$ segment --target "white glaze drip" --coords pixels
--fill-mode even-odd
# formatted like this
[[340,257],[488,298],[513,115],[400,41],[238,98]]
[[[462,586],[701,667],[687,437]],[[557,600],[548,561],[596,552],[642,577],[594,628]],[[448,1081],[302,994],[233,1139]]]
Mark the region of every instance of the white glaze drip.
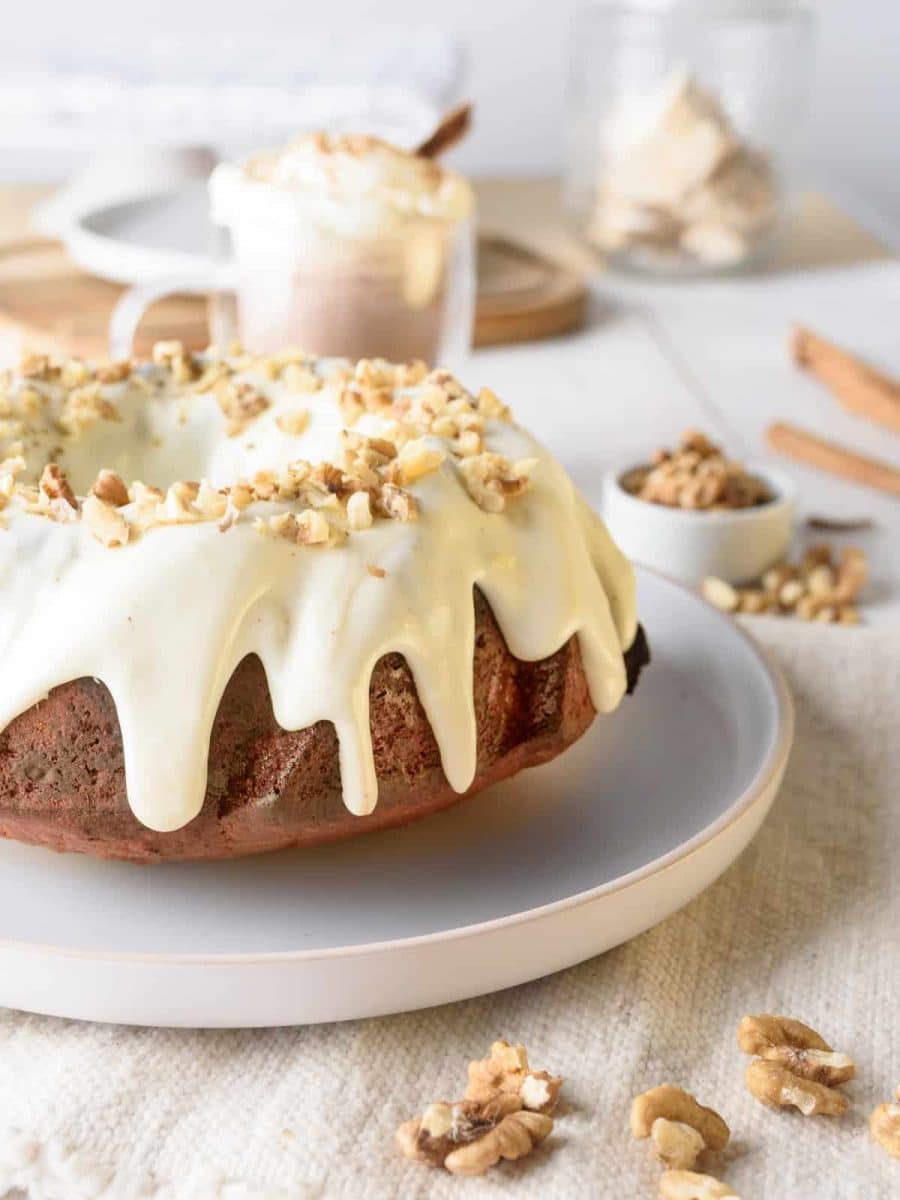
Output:
[[[357,815],[372,812],[378,797],[369,726],[369,683],[373,666],[384,653],[404,654],[435,736],[448,782],[460,793],[471,784],[476,769],[476,727],[473,696],[474,586],[483,590],[513,655],[525,660],[546,658],[577,634],[594,707],[602,713],[617,707],[626,687],[623,653],[636,631],[632,570],[558,464],[528,434],[513,424],[493,418],[485,429],[487,446],[513,460],[537,458],[529,488],[500,514],[485,513],[472,501],[451,458],[411,487],[421,514],[416,522],[381,521],[332,548],[303,547],[258,534],[248,519],[222,534],[213,522],[151,529],[123,549],[105,549],[80,525],[56,524],[10,503],[0,543],[0,730],[65,681],[94,676],[108,687],[116,705],[123,741],[129,803],[140,821],[159,832],[181,828],[199,812],[205,796],[210,732],[225,686],[244,656],[258,654],[265,669],[276,719],[284,729],[300,729],[322,720],[333,722],[338,736],[344,802]],[[124,420],[103,423],[69,445],[61,463],[82,496],[101,466],[163,486],[174,479],[203,476],[221,487],[260,468],[333,455],[341,424],[331,390],[300,396],[258,376],[248,376],[273,403],[240,437],[226,439],[214,397],[193,395],[183,406],[171,387],[151,398],[131,384],[111,386]],[[275,418],[301,405],[311,411],[310,429],[300,437],[283,434]]]

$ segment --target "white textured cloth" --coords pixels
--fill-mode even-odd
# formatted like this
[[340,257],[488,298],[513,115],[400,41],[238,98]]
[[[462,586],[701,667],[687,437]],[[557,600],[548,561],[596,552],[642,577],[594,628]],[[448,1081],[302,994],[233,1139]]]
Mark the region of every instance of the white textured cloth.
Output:
[[[869,1139],[866,1115],[900,1083],[900,794],[900,634],[823,628],[763,618],[750,626],[784,665],[797,702],[797,739],[783,789],[759,837],[722,879],[677,915],[623,947],[571,970],[494,996],[394,1018],[293,1030],[244,1032],[161,1031],[97,1026],[0,1011],[0,1195],[18,1184],[36,1200],[263,1200],[271,1197],[406,1198],[482,1197],[654,1198],[658,1173],[647,1144],[631,1141],[626,1120],[632,1095],[662,1081],[680,1082],[723,1113],[733,1129],[732,1142],[716,1169],[745,1200],[883,1200],[900,1195],[900,1165]],[[482,1180],[460,1180],[399,1157],[391,1142],[395,1126],[433,1100],[461,1095],[468,1059],[482,1056],[498,1035],[527,1044],[534,1064],[564,1074],[566,1109],[549,1141],[528,1160],[498,1167]],[[858,1063],[858,1079],[846,1087],[852,1107],[841,1120],[764,1109],[743,1090],[744,1057],[735,1046],[735,1024],[748,1011],[787,1013],[810,1023]]]

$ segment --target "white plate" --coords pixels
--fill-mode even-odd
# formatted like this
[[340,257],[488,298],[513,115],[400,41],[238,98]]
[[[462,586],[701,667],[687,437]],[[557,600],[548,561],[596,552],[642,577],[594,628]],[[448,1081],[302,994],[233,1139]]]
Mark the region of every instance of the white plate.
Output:
[[783,681],[736,625],[679,586],[641,569],[639,604],[654,656],[635,695],[615,715],[601,720],[563,757],[419,824],[339,845],[221,864],[140,866],[98,862],[8,843],[0,844],[0,1005],[71,1017],[157,1025],[262,1026],[339,1020],[425,1007],[499,989],[564,968],[616,945],[665,918],[709,885],[735,858],[758,829],[780,784],[792,737],[792,706]]

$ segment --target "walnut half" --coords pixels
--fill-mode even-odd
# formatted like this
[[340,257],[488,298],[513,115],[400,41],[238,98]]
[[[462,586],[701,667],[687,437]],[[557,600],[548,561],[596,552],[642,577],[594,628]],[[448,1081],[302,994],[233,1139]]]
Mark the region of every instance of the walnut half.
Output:
[[483,1103],[467,1099],[451,1105],[443,1102],[431,1105],[422,1118],[403,1123],[397,1131],[396,1140],[402,1152],[408,1157],[443,1167],[454,1175],[479,1176],[502,1159],[514,1160],[525,1156],[551,1132],[554,1122],[549,1116],[523,1109],[519,1097],[504,1092]]
[[716,1111],[700,1104],[693,1095],[673,1084],[662,1084],[636,1097],[632,1105],[630,1121],[633,1136],[640,1139],[650,1137],[655,1123],[660,1117],[670,1122],[689,1126],[701,1136],[705,1147],[716,1151],[724,1149],[730,1138],[730,1128]]
[[737,1033],[738,1044],[744,1052],[782,1065],[795,1075],[831,1086],[848,1081],[855,1076],[855,1065],[849,1056],[833,1051],[830,1045],[814,1030],[800,1022],[789,1018],[764,1014],[757,1016],[745,1016],[740,1023]]
[[884,1150],[894,1158],[900,1159],[900,1086],[895,1091],[896,1101],[880,1104],[871,1114],[869,1120],[869,1127],[872,1136]]
[[760,1056],[747,1068],[745,1078],[748,1090],[761,1102],[776,1107],[795,1107],[805,1115],[841,1115],[848,1108],[848,1100],[833,1087],[855,1076],[855,1065],[850,1057],[835,1052],[814,1029],[792,1018],[762,1014],[742,1018],[737,1031],[738,1045],[746,1053]]
[[533,1071],[530,1067],[525,1047],[498,1040],[493,1043],[488,1058],[471,1062],[468,1069],[469,1082],[465,1094],[466,1099],[484,1102],[499,1092],[513,1094],[520,1098],[525,1109],[550,1115],[555,1109],[563,1080],[542,1071]]
[[827,1085],[795,1075],[779,1063],[757,1059],[748,1066],[745,1076],[747,1088],[755,1098],[772,1107],[796,1107],[804,1116],[821,1115],[841,1116],[848,1107],[847,1097]]

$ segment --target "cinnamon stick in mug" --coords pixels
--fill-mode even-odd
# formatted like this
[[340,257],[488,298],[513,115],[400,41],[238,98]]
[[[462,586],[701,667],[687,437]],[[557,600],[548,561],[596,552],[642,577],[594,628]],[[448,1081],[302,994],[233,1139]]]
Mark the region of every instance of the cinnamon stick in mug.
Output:
[[832,391],[843,407],[850,411],[889,428],[900,431],[900,381],[873,367],[851,353],[804,327],[797,326],[791,338],[791,351],[795,362],[806,370]]
[[790,424],[777,422],[769,427],[766,433],[767,444],[774,450],[796,460],[860,484],[900,496],[900,470],[882,461],[866,457]]

